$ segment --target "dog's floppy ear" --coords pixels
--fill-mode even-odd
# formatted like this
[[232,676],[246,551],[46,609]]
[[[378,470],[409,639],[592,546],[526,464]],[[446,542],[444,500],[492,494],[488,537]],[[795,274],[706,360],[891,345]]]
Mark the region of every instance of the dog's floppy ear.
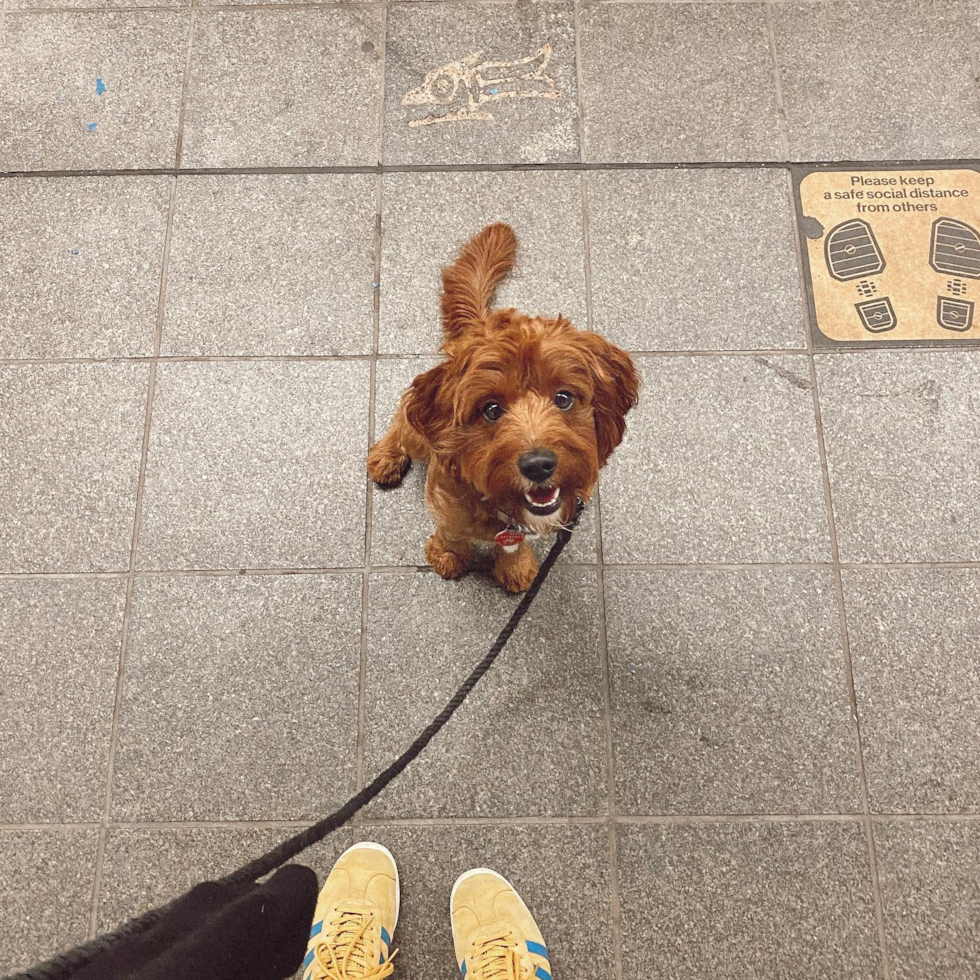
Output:
[[452,409],[447,383],[449,362],[444,362],[416,377],[404,397],[404,409],[409,423],[417,430],[434,446],[439,442],[441,436],[451,421]]
[[612,452],[621,443],[626,427],[625,416],[637,403],[641,382],[640,377],[630,357],[626,353],[597,334],[581,333],[580,337],[585,344],[594,376],[594,387],[593,405],[599,465],[604,466]]

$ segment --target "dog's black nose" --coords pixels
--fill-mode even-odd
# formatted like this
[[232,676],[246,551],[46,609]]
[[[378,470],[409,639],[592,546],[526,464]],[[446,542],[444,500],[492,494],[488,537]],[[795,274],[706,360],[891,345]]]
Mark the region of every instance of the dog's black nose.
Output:
[[523,453],[518,460],[518,466],[523,476],[529,480],[538,483],[546,482],[554,471],[558,461],[554,452],[541,448],[534,448]]

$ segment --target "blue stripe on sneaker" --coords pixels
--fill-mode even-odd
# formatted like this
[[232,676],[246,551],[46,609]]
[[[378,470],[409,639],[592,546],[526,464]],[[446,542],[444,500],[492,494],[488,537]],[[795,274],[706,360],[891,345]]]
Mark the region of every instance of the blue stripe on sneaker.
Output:
[[525,942],[529,953],[537,955],[549,960],[548,951],[544,945],[529,940]]
[[540,967],[535,970],[535,976],[540,980],[552,980],[551,975],[547,971]]
[[311,949],[307,953],[302,965],[302,969],[305,971],[310,965],[313,961],[315,953],[315,950]]
[[321,921],[314,923],[311,929],[309,936],[312,939],[322,931],[323,923],[323,919]]
[[390,948],[391,942],[391,938],[389,934],[386,929],[382,925],[381,930],[381,938],[385,945]]
[[467,967],[465,959],[461,964],[460,967],[462,977],[465,977],[467,972]]

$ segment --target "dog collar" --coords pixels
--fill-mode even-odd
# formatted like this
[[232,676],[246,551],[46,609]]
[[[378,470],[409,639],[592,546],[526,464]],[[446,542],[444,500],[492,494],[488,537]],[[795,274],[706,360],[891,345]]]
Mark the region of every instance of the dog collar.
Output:
[[499,509],[496,517],[506,525],[504,529],[496,534],[494,538],[495,543],[507,553],[513,553],[526,538],[536,539],[538,535],[530,528],[515,521]]

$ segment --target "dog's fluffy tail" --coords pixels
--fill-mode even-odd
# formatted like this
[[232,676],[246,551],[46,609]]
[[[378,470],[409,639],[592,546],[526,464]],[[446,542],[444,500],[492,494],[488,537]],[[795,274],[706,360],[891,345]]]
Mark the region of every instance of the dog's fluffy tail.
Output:
[[478,326],[485,322],[490,310],[490,303],[496,286],[513,267],[517,248],[517,239],[512,227],[503,223],[496,223],[486,227],[464,246],[456,262],[442,270],[443,292],[441,304],[443,326],[446,340],[452,340],[474,326]]

